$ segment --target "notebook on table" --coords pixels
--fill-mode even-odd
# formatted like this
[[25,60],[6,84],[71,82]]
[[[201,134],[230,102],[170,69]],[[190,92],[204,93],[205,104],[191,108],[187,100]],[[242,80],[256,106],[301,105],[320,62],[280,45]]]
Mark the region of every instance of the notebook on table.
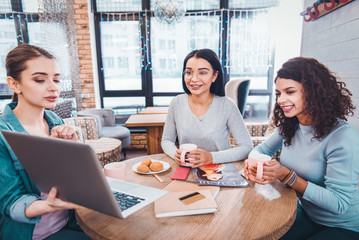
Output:
[[[214,213],[217,209],[217,205],[214,199],[219,192],[220,188],[215,186],[199,186],[193,182],[174,180],[169,183],[164,189],[170,193],[161,198],[155,201],[155,217],[168,217],[175,216],[194,215],[199,214]],[[190,202],[184,202],[188,200]],[[200,197],[198,200],[198,195]]]
[[41,192],[48,193],[53,186],[56,186],[58,190],[58,197],[94,210],[119,218],[124,218],[156,200],[166,194],[167,191],[142,185],[111,178],[105,177],[99,161],[95,152],[89,145],[65,140],[35,136],[27,134],[2,130],[2,134],[34,182]]

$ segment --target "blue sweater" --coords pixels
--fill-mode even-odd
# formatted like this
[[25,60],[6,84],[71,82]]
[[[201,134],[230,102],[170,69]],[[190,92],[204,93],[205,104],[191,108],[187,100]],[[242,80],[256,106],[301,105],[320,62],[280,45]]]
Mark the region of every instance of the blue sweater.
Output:
[[[12,240],[15,239],[32,239],[32,234],[36,223],[40,222],[41,216],[30,219],[25,216],[25,209],[33,202],[40,199],[40,192],[35,185],[13,152],[1,133],[0,134],[0,239]],[[14,114],[12,110],[16,107],[16,103],[10,103],[5,107],[4,111],[0,117],[0,130],[9,130],[19,132],[27,133],[19,121]],[[49,133],[54,126],[63,125],[63,120],[58,117],[55,113],[45,110],[44,116],[49,125]]]
[[264,154],[271,155],[281,148],[280,162],[284,166],[295,171],[300,177],[309,182],[303,196],[297,195],[304,210],[313,221],[326,226],[333,227],[337,227],[359,232],[359,191],[358,187],[359,165],[359,131],[354,127],[345,121],[339,120],[339,124],[326,136],[322,139],[318,140],[313,138],[314,127],[300,125],[292,140],[292,144],[288,147],[284,146],[283,140],[277,131],[266,141],[260,145],[256,147],[254,151],[258,151]]

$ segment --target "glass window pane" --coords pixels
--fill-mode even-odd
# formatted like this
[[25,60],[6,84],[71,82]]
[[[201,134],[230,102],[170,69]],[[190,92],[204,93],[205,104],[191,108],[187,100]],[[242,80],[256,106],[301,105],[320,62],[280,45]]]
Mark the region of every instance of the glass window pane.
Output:
[[245,107],[244,116],[246,120],[251,121],[264,121],[268,119],[269,96],[248,96],[247,98],[247,102]]
[[12,12],[10,11],[12,11],[11,4],[10,0],[1,0],[0,3],[0,13]]
[[[66,30],[66,26],[60,23],[28,22],[29,43],[41,47],[45,49],[55,56],[60,68],[61,74],[61,81],[62,91],[71,91],[73,87],[71,76],[71,59],[69,53],[70,52],[65,50],[68,49],[67,35]],[[56,42],[56,45],[50,44]]]
[[105,82],[105,90],[139,90],[142,88],[141,81],[141,46],[139,25],[138,21],[113,21],[109,22],[101,22],[101,32],[102,58]]
[[247,77],[251,79],[251,89],[267,89],[267,72],[269,68],[271,55],[269,31],[268,23],[269,23],[267,12],[254,12],[244,11],[239,14],[238,18],[234,18],[231,20],[230,61],[230,75],[231,79],[241,77]]
[[0,99],[0,112],[3,112],[6,105],[7,104],[13,101],[10,99]]
[[96,0],[97,11],[100,12],[115,12],[134,11],[141,11],[142,9],[142,0]]
[[279,0],[229,0],[229,8],[260,8],[273,7],[278,5]]
[[38,12],[39,10],[39,1],[37,0],[22,0],[23,6],[23,11],[26,12]]
[[[200,1],[196,0],[171,0],[174,2],[183,2],[184,5],[186,10],[202,10],[219,9],[220,7],[220,0],[204,0]],[[159,3],[163,2],[163,4],[167,4],[168,2],[168,0],[151,0],[151,10],[154,10],[156,2],[160,2]]]
[[153,100],[154,106],[158,107],[169,106],[170,103],[174,97],[154,97]]
[[183,66],[183,61],[186,55],[193,50],[203,48],[209,48],[213,50],[217,53],[219,48],[219,16],[186,16],[181,22],[174,24],[161,23],[155,19],[152,21],[151,28],[152,33],[151,38],[153,89],[154,92],[181,92],[183,91],[181,79]]
[[186,0],[186,9],[189,10],[203,10],[216,9],[220,9],[220,0],[204,0],[200,1],[196,0]]
[[0,95],[12,95],[13,93],[8,87],[6,81],[7,73],[6,75],[5,62],[6,56],[10,50],[11,50],[17,46],[16,34],[15,29],[14,21],[13,20],[1,19],[0,22]]
[[105,97],[103,98],[104,108],[113,109],[113,110],[115,114],[116,124],[124,124],[131,114],[136,114],[141,111],[145,108],[145,98],[143,97]]

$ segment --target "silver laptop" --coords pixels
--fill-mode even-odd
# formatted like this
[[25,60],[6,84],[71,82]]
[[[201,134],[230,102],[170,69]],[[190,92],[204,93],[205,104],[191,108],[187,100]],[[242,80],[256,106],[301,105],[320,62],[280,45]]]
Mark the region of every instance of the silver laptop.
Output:
[[89,145],[65,140],[35,136],[27,134],[8,131],[3,130],[2,133],[16,155],[38,188],[42,192],[48,193],[52,186],[58,187],[58,197],[83,206],[115,217],[122,218],[126,217],[166,194],[167,191],[142,185],[105,177],[99,161],[96,154]]

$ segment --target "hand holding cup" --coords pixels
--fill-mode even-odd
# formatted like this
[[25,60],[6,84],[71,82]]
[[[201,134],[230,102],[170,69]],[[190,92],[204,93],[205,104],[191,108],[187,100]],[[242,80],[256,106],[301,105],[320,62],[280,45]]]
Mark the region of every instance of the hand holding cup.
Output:
[[[267,155],[258,153],[259,152],[253,152],[253,153],[249,155],[247,162],[247,167],[248,169],[247,174],[247,178],[253,181],[263,181],[263,164],[266,162],[271,160],[271,157]],[[250,170],[249,172],[249,169],[256,169],[256,175],[254,176]]]

